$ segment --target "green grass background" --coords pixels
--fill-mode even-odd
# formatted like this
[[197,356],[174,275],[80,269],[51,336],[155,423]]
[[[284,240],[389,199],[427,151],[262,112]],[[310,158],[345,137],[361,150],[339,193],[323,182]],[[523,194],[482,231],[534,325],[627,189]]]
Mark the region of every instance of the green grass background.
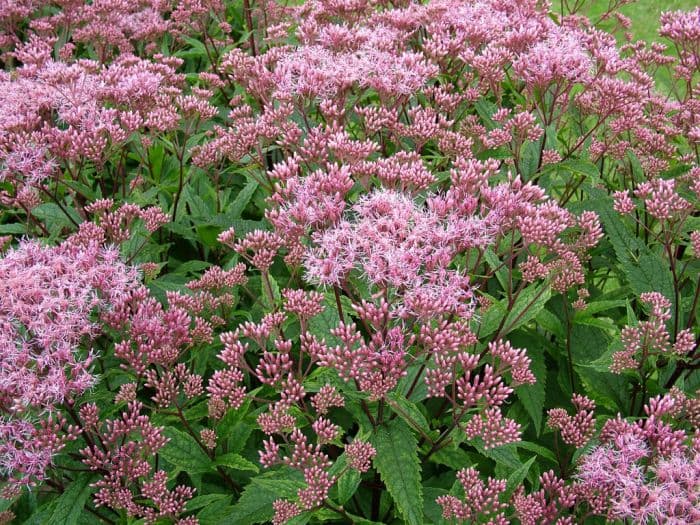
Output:
[[[631,18],[632,22],[631,32],[636,39],[641,39],[646,41],[657,40],[663,40],[658,36],[659,18],[661,13],[665,11],[684,10],[688,11],[700,6],[700,0],[638,0],[619,9],[623,14]],[[590,0],[588,8],[588,12],[592,19],[596,20],[599,15],[604,12],[608,4],[608,0]]]
[[[658,35],[659,19],[662,12],[679,10],[690,11],[700,6],[700,0],[637,0],[636,2],[626,5],[618,10],[631,19],[632,25],[629,31],[632,35],[634,40],[642,40],[648,42],[656,41],[668,44],[668,40]],[[674,82],[668,69],[662,68],[656,72],[657,89],[663,93],[675,92]],[[597,21],[606,10],[610,0],[588,0],[584,10],[593,21]],[[613,24],[611,21],[605,21],[599,26],[603,29],[610,30]],[[556,0],[552,4],[556,6]]]

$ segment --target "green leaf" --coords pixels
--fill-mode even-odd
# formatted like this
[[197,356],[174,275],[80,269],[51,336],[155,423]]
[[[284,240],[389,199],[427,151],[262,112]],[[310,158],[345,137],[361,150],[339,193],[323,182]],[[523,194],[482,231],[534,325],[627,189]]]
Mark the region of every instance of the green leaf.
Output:
[[502,265],[500,260],[491,247],[489,247],[484,250],[484,257],[488,264],[491,269],[495,271],[495,275],[499,283],[503,289],[507,289],[508,285],[508,274],[505,268],[505,265]]
[[182,39],[188,43],[190,47],[180,50],[175,53],[175,56],[182,58],[206,58],[207,54],[206,46],[202,42],[197,39],[185,36],[183,36]]
[[230,205],[226,211],[226,215],[235,219],[240,219],[243,212],[259,185],[257,181],[251,180],[239,191],[234,200]]
[[227,435],[229,443],[229,449],[233,452],[241,452],[244,448],[254,428],[249,424],[241,421],[237,423],[231,428],[231,432]]
[[191,273],[195,273],[200,272],[209,268],[213,265],[209,262],[198,260],[190,260],[178,265],[172,272],[173,273],[183,274],[187,275]]
[[65,492],[52,503],[52,511],[49,517],[43,521],[43,525],[75,525],[82,514],[84,506],[93,490],[90,484],[96,479],[96,475],[92,473],[79,473],[71,483]]
[[221,232],[220,228],[214,225],[208,224],[197,224],[196,229],[198,238],[201,243],[210,248],[215,248],[221,246],[218,240],[218,236]]
[[438,524],[445,523],[445,521],[442,517],[442,507],[435,501],[438,497],[449,494],[446,489],[433,487],[424,487],[425,500],[424,503],[424,514],[429,523],[434,523]]
[[[320,340],[325,339],[330,346],[343,344],[340,339],[330,333],[331,329],[337,328],[340,320],[335,299],[333,293],[327,293],[325,297],[324,303],[325,308],[320,314],[310,319],[308,325],[309,332]],[[341,305],[344,309],[346,305]]]
[[0,234],[6,235],[7,234],[25,234],[27,230],[26,226],[20,223],[10,223],[6,224],[0,224]]
[[582,325],[594,327],[602,330],[609,333],[617,333],[618,331],[617,326],[613,320],[607,317],[601,317],[583,316],[575,319],[574,320],[575,325]]
[[[230,515],[233,511],[234,507],[230,505],[224,500],[217,500],[212,502],[208,505],[201,508],[196,516],[199,522],[199,525],[218,525],[222,524],[221,517]],[[229,524],[234,522],[225,522]]]
[[445,446],[430,456],[430,461],[439,464],[447,466],[455,470],[463,468],[470,463],[472,459],[467,452],[457,446]]
[[232,227],[235,229],[236,235],[238,237],[242,237],[255,230],[265,230],[269,229],[268,225],[265,222],[261,221],[238,219],[232,219],[224,214],[217,214],[212,217],[207,223],[216,226],[217,226],[223,230]]
[[207,494],[195,497],[187,501],[186,505],[186,509],[189,511],[197,510],[208,506],[217,502],[222,502],[226,500],[230,500],[231,496],[228,494],[223,494],[218,493],[214,494]]
[[374,463],[396,506],[408,525],[419,525],[423,523],[423,500],[421,482],[421,471],[417,451],[417,442],[408,426],[401,419],[395,419],[388,424],[377,429],[372,440],[377,452]]
[[619,215],[613,209],[612,199],[602,190],[595,188],[586,188],[592,198],[584,203],[584,208],[594,210],[599,216],[605,231],[613,246],[621,268],[625,274],[634,292],[638,296],[645,292],[658,291],[672,302],[674,298],[674,289],[672,276],[668,266],[660,256],[652,251],[644,242],[631,233]]
[[658,255],[650,251],[640,254],[637,265],[629,266],[622,266],[626,269],[628,279],[632,288],[639,297],[644,292],[658,291],[664,295],[667,299],[673,303],[674,299],[674,288],[672,276],[668,268],[668,264]]
[[582,311],[576,310],[574,314],[574,319],[589,316],[598,313],[616,308],[623,308],[626,304],[626,300],[603,300],[601,301],[596,301],[588,303]]
[[299,489],[305,485],[298,477],[292,478],[293,473],[286,470],[281,470],[267,473],[252,479],[245,488],[239,500],[233,508],[231,513],[222,517],[218,523],[222,525],[251,525],[257,523],[269,522],[273,516],[274,512],[272,505],[275,500],[294,497]]
[[[407,400],[417,403],[426,399],[428,392],[427,385],[425,381],[425,367],[415,362],[407,367],[407,374],[399,381],[395,393],[400,399],[405,400],[410,389],[413,388],[410,396]],[[417,382],[415,377],[418,377]]]
[[538,326],[550,332],[558,338],[563,339],[566,337],[563,323],[559,317],[547,309],[543,309],[537,314],[536,321]]
[[526,477],[537,456],[533,456],[532,458],[522,465],[508,477],[506,487],[502,500],[507,501],[513,492],[523,481]]
[[528,180],[536,173],[538,167],[539,157],[540,141],[535,142],[533,141],[527,141],[522,147],[519,162],[519,167],[523,176]]
[[551,297],[551,290],[548,283],[532,284],[524,289],[518,296],[513,305],[509,307],[506,300],[498,301],[488,309],[482,319],[481,326],[478,333],[481,338],[496,332],[503,316],[507,316],[497,336],[502,337],[535,318],[544,307]]
[[[238,409],[229,409],[218,423],[215,430],[216,430],[217,435],[229,437],[233,434],[236,434],[236,427],[240,424],[248,426],[243,420],[248,413],[251,403],[251,399],[248,397]],[[229,447],[233,452],[240,452],[245,444],[246,437],[243,443],[235,443],[233,448]],[[259,388],[251,392],[250,392],[251,397],[259,392]],[[242,432],[245,437],[246,433]]]
[[591,366],[578,365],[574,367],[583,384],[588,396],[599,404],[608,408],[615,412],[620,411],[624,412],[629,409],[628,386],[628,382],[624,376],[614,374],[608,371],[602,372]]
[[570,348],[574,363],[588,366],[593,362],[598,359],[606,352],[611,340],[611,336],[607,331],[595,326],[578,324],[573,326],[570,335]]
[[350,468],[338,479],[338,497],[339,503],[343,504],[349,500],[357,490],[361,480],[361,476],[360,472],[354,469]]
[[493,121],[492,116],[499,108],[492,102],[482,97],[474,103],[474,107],[477,113],[482,120],[488,130],[496,129],[499,125]]
[[386,525],[383,523],[377,522],[361,517],[348,513],[348,515],[352,521],[352,525]]
[[259,468],[253,463],[244,458],[238,454],[234,453],[228,453],[216,458],[215,463],[218,466],[223,466],[237,470],[259,472]]
[[472,443],[482,455],[494,460],[499,465],[505,468],[505,470],[511,471],[518,469],[522,464],[517,452],[517,448],[516,444],[509,444],[490,449],[486,449],[485,450],[479,437],[479,440]]
[[71,230],[75,229],[74,222],[78,224],[83,221],[75,210],[63,204],[63,209],[53,202],[44,203],[32,209],[32,214],[38,219],[43,222],[46,227],[50,232],[52,236],[60,233],[63,228],[67,228]]
[[410,427],[419,432],[426,433],[426,434],[430,432],[430,427],[425,417],[416,404],[410,401],[406,400],[403,396],[399,395],[395,392],[388,393],[387,399],[388,403],[391,407]]
[[160,450],[159,454],[170,463],[188,473],[199,473],[210,472],[212,465],[212,461],[204,452],[194,439],[193,437],[188,434],[171,427],[167,427],[162,433],[171,440]]
[[558,464],[558,461],[556,457],[551,451],[550,449],[534,443],[526,441],[521,441],[516,443],[517,448],[529,451],[538,454],[541,458],[545,458],[555,464]]
[[99,187],[97,192],[88,186],[83,183],[75,181],[68,177],[64,177],[61,179],[61,183],[77,192],[79,194],[86,198],[89,201],[93,201],[99,199],[100,197]]
[[526,353],[531,360],[530,368],[536,379],[535,385],[521,385],[515,388],[517,396],[525,409],[532,419],[538,436],[541,432],[543,411],[545,400],[545,391],[547,371],[544,356],[544,349],[540,347],[529,347]]
[[558,170],[563,170],[580,177],[591,184],[595,184],[600,182],[600,172],[597,166],[590,161],[581,159],[570,159],[551,166]]
[[[260,297],[263,304],[265,306],[269,309],[274,309],[277,305],[281,303],[281,294],[279,286],[277,282],[272,275],[268,274],[269,284],[270,288],[268,291],[267,285],[264,279],[261,279],[261,295]],[[270,293],[272,294],[273,305],[271,302]]]

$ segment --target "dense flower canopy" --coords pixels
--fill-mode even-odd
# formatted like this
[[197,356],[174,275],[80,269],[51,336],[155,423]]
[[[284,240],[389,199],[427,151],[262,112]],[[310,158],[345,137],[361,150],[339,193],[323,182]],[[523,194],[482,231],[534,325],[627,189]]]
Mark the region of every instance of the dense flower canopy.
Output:
[[589,7],[579,0],[311,0],[289,3],[276,0],[0,0],[0,521],[129,524],[291,523],[442,524],[700,523],[700,352],[697,345],[700,290],[700,9],[662,13],[657,41],[636,41],[620,0]]

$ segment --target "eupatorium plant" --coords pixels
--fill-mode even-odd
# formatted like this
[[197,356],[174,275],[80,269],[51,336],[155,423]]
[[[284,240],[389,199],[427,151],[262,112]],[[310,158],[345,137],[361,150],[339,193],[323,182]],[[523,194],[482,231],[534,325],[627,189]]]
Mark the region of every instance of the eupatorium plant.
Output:
[[89,346],[80,349],[81,342],[95,338],[99,333],[98,317],[137,285],[137,272],[122,263],[116,250],[107,248],[73,237],[56,247],[45,247],[36,241],[24,241],[16,248],[9,249],[0,260],[0,285],[2,328],[0,338],[2,379],[0,386],[2,417],[1,472],[12,481],[6,488],[10,494],[21,484],[32,484],[44,478],[55,454],[62,449],[67,439],[75,439],[77,430],[58,410],[61,405],[72,406],[76,398],[95,385],[97,379],[92,366],[97,355]]
[[519,0],[427,0],[423,2],[155,0],[21,0],[0,5],[0,523],[213,524],[222,523],[493,524],[700,523],[698,304],[700,300],[700,9],[663,13],[654,42],[634,41],[635,26],[620,10],[629,0],[602,2]]

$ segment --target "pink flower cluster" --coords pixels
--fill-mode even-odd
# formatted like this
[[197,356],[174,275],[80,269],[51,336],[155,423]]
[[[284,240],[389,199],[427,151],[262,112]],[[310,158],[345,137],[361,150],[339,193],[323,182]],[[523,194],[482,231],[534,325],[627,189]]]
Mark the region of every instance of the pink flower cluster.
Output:
[[672,305],[664,296],[657,292],[650,292],[641,294],[641,300],[650,307],[649,320],[639,321],[636,326],[626,326],[621,333],[621,339],[624,349],[615,352],[612,357],[611,371],[618,374],[627,369],[635,369],[644,365],[648,359],[658,355],[664,355],[672,353],[682,357],[696,348],[696,341],[695,337],[690,329],[684,329],[678,332],[675,343],[671,343],[671,338],[666,324],[671,317],[670,309]]
[[486,484],[479,477],[478,471],[472,468],[458,470],[457,477],[464,491],[464,502],[454,496],[448,495],[438,497],[436,501],[443,509],[443,518],[448,519],[455,519],[460,523],[476,522],[479,518],[488,519],[495,525],[506,525],[508,522],[503,511],[507,507],[506,503],[500,502],[499,498],[506,488],[506,480],[489,478]]
[[352,208],[357,221],[340,221],[332,228],[323,231],[314,238],[315,247],[309,251],[304,262],[308,280],[327,285],[340,285],[349,278],[351,270],[358,272],[374,287],[403,291],[394,301],[395,311],[393,315],[399,317],[411,316],[423,319],[452,314],[468,318],[472,303],[468,277],[448,267],[464,245],[476,243],[483,247],[489,242],[488,223],[478,218],[443,217],[429,210],[422,210],[406,195],[388,190],[368,194]]
[[700,520],[700,496],[698,490],[700,482],[700,439],[697,434],[688,436],[683,430],[674,430],[664,419],[675,419],[683,409],[684,400],[668,396],[652,398],[645,408],[647,417],[634,423],[626,422],[620,418],[607,421],[601,433],[601,443],[583,457],[577,473],[578,486],[576,490],[595,512],[606,515],[608,519],[630,519],[637,523],[693,523]]
[[167,472],[163,470],[152,472],[151,459],[169,440],[162,434],[163,428],[153,425],[148,416],[139,414],[143,407],[141,403],[132,400],[120,418],[106,420],[102,429],[99,425],[99,411],[95,405],[89,404],[82,407],[80,412],[84,434],[89,445],[81,451],[83,462],[92,470],[100,473],[103,477],[93,485],[98,489],[94,496],[96,506],[107,506],[113,509],[124,509],[127,515],[144,519],[144,523],[153,524],[163,518],[177,518],[185,509],[185,503],[194,495],[194,489],[180,484],[172,490],[167,489]]
[[[393,3],[358,0],[310,0],[292,5],[263,0],[236,5],[218,0],[0,0],[0,203],[11,210],[0,226],[67,240],[55,248],[24,240],[0,259],[0,476],[10,480],[8,493],[44,478],[56,454],[71,440],[83,441],[68,454],[98,475],[94,504],[147,523],[196,524],[186,507],[195,489],[171,483],[163,421],[179,426],[212,467],[205,477],[189,476],[198,489],[218,475],[234,493],[240,489],[216,455],[228,452],[233,437],[222,431],[235,415],[247,456],[249,435],[256,435],[260,465],[300,474],[305,482],[294,497],[274,501],[274,525],[320,508],[352,519],[329,501],[335,481],[371,470],[377,451],[367,436],[395,420],[421,435],[415,452],[428,462],[450,445],[487,450],[521,440],[523,407],[510,399],[537,382],[534,355],[511,332],[546,332],[557,345],[575,329],[602,326],[610,334],[619,326],[584,310],[615,281],[592,256],[604,230],[583,196],[606,186],[621,217],[601,215],[607,225],[635,226],[652,250],[639,258],[671,273],[676,297],[650,291],[639,296],[650,315],[623,328],[611,370],[641,372],[632,405],[666,381],[689,380],[697,365],[696,316],[695,263],[684,250],[700,254],[696,199],[700,192],[700,111],[695,84],[700,73],[700,11],[663,14],[660,34],[671,42],[675,58],[660,44],[622,43],[575,12],[540,0],[437,0]],[[464,498],[446,494],[438,499],[445,519],[506,525],[508,503],[518,523],[571,525],[588,513],[638,522],[697,522],[699,437],[679,429],[681,420],[697,427],[700,404],[676,391],[648,402],[643,420],[608,420],[593,448],[583,453],[572,483],[571,447],[583,448],[595,437],[595,402],[580,394],[573,395],[574,413],[558,408],[548,410],[548,428],[554,431],[559,473],[545,472],[529,493],[521,486],[506,503],[507,481],[481,478],[474,467],[457,471]],[[106,356],[122,366],[106,372],[105,389],[124,410],[120,416],[78,400],[98,380],[91,365]],[[362,490],[373,489],[372,521],[380,521],[382,462],[374,462],[376,481],[364,476]],[[652,79],[660,65],[672,68],[673,96],[660,93]],[[558,360],[551,352],[543,359],[569,365],[571,390],[578,387],[571,354]],[[118,254],[141,263],[151,292]],[[171,221],[167,240],[137,242]],[[564,320],[552,314],[551,294],[563,297]],[[105,350],[90,347],[103,334]],[[657,371],[667,360],[677,369]]]
[[596,403],[581,394],[574,394],[572,402],[576,410],[575,416],[568,415],[564,409],[559,408],[551,409],[548,413],[548,426],[553,429],[560,431],[564,443],[577,447],[582,447],[586,445],[592,437],[595,430],[595,421],[594,416]]
[[138,273],[133,269],[123,264],[116,249],[102,247],[95,243],[82,243],[78,236],[54,247],[43,246],[34,241],[24,241],[18,247],[8,250],[0,260],[0,413],[3,438],[0,447],[0,472],[18,484],[26,484],[42,478],[44,471],[51,463],[52,457],[63,445],[63,439],[53,433],[63,427],[70,436],[75,432],[61,418],[44,420],[44,414],[54,412],[62,403],[71,403],[97,380],[90,367],[96,356],[88,342],[101,332],[95,316],[106,312],[138,286]]

